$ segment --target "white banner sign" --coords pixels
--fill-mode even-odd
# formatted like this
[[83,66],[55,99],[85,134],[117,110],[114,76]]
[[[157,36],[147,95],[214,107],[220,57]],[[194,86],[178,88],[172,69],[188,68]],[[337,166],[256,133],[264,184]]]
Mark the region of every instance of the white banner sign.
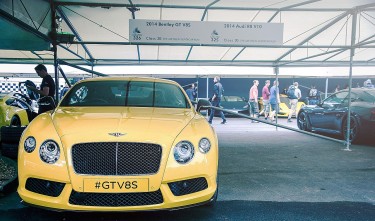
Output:
[[168,43],[191,44],[201,44],[236,45],[250,46],[253,45],[283,45],[283,23],[254,23],[232,22],[220,22],[198,21],[184,21],[162,20],[152,20],[130,19],[129,22],[129,41],[135,43]]

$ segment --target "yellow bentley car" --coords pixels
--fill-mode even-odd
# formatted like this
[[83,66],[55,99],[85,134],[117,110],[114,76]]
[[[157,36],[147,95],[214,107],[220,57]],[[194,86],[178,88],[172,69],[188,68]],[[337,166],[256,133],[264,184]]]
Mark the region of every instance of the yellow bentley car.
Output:
[[[57,210],[86,211],[126,211],[169,210],[208,203],[212,204],[216,201],[218,193],[217,179],[218,161],[218,140],[214,130],[203,117],[194,109],[182,87],[173,81],[151,78],[122,77],[108,77],[83,80],[73,86],[54,110],[37,116],[25,130],[21,138],[18,159],[19,186],[17,191],[26,204]],[[197,104],[205,109],[209,101],[202,101]]]

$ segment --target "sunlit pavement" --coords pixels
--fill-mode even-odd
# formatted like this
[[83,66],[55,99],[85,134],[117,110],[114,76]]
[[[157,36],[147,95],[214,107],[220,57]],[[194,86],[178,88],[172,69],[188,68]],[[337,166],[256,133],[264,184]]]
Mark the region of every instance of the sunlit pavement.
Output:
[[[228,118],[227,124],[221,125],[221,118],[214,118],[213,125],[218,134],[220,150],[219,171],[219,196],[218,201],[214,207],[196,207],[190,209],[168,212],[126,213],[58,213],[24,207],[19,201],[18,195],[13,193],[0,197],[0,220],[170,220],[314,220],[318,221],[325,220],[374,220],[375,214],[375,146],[367,145],[353,145],[349,148],[353,151],[344,151],[345,147],[343,144],[306,135],[260,123],[252,123],[248,119]],[[279,119],[278,123],[296,128],[296,122],[287,123],[285,119]]]

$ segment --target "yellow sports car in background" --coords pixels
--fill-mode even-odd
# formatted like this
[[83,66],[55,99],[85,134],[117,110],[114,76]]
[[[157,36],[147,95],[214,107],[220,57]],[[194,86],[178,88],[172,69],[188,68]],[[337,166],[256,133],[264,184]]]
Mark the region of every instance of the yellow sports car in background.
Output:
[[[0,93],[0,128],[4,126],[24,126],[28,125],[31,120],[36,116],[38,112],[37,95],[31,91],[27,90],[25,94],[17,92],[4,93]],[[37,86],[31,81],[27,80],[27,81],[19,83],[19,89],[21,86],[21,84],[29,85],[35,87]]]
[[[217,181],[218,159],[218,140],[214,130],[203,117],[194,109],[182,87],[173,81],[151,78],[119,78],[97,78],[81,81],[72,87],[54,111],[41,114],[32,121],[23,133],[20,143],[18,159],[19,184],[18,193],[26,204],[58,210],[91,211],[135,211],[171,209],[216,202],[218,192]],[[208,101],[202,101],[205,107]]]
[[[284,94],[280,94],[280,100],[278,117],[288,117],[290,110],[290,104],[288,96]],[[259,108],[261,115],[264,115],[264,111],[261,110],[264,110],[263,102],[263,98],[261,97],[260,97],[258,102]],[[299,110],[306,104],[303,102],[299,101],[297,104],[296,111],[296,115],[293,115],[293,117],[297,117]],[[271,111],[271,108],[270,109]]]
[[28,125],[30,120],[28,116],[28,111],[33,112],[32,108],[27,102],[24,98],[22,94],[18,93],[1,93],[0,96],[0,127],[5,126],[21,126]]

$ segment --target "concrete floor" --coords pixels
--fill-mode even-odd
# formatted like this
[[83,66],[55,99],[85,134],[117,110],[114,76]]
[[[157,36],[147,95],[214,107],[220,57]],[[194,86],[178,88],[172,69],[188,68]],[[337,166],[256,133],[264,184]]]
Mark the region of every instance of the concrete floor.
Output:
[[[227,125],[220,125],[220,118],[215,118],[212,125],[218,133],[220,150],[219,169],[219,196],[217,204],[213,207],[198,207],[184,210],[169,212],[135,213],[86,213],[82,214],[70,213],[56,213],[38,210],[22,206],[16,193],[0,197],[0,220],[74,220],[220,220],[341,220],[374,220],[375,214],[375,146],[367,145],[351,145],[351,151],[346,151],[343,144],[282,129],[276,131],[275,127],[259,123],[250,123],[248,119],[229,118]],[[285,119],[280,119],[279,123],[295,127],[295,121],[287,124]]]

